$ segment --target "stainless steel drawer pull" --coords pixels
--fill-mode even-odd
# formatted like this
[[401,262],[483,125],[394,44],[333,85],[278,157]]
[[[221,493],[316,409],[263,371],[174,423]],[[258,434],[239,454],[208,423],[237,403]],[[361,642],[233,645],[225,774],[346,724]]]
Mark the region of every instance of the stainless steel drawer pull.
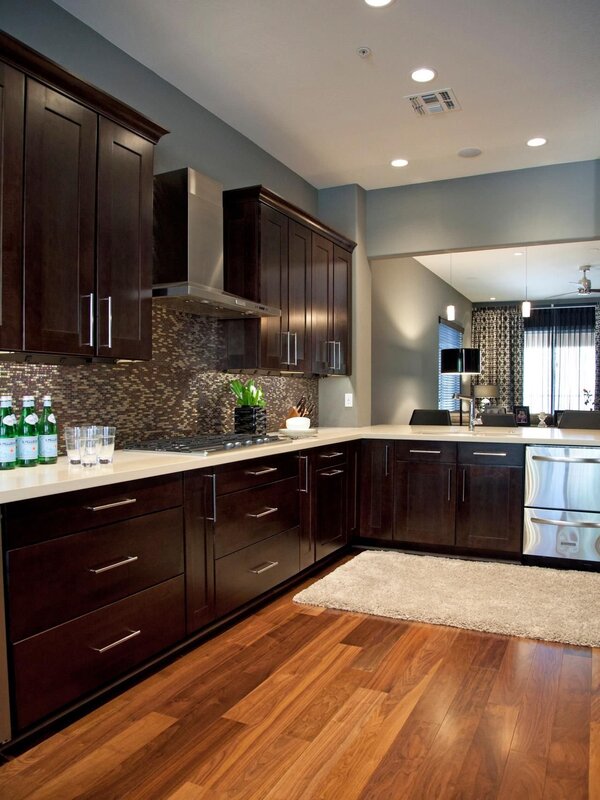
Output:
[[122,566],[129,564],[138,560],[139,556],[128,556],[121,560],[105,566],[97,568],[88,568],[88,571],[97,574],[103,573]]
[[414,449],[410,449],[409,451],[410,453],[423,454],[441,454],[441,450],[436,450]]
[[301,493],[309,494],[309,473],[308,456],[298,456],[299,460],[304,462],[304,487],[297,490]]
[[319,458],[328,459],[344,456],[344,452],[338,452],[334,451],[330,453],[320,454]]
[[270,473],[278,471],[278,467],[267,467],[262,469],[254,471],[248,470],[245,474],[252,476],[259,476]]
[[539,456],[533,454],[532,459],[533,460],[548,462],[573,463],[579,463],[600,464],[600,459],[596,458],[572,457]]
[[260,574],[265,572],[279,565],[279,562],[268,561],[261,564],[256,567],[248,571],[254,574]]
[[321,475],[326,477],[338,475],[343,473],[343,470],[339,469],[335,469],[327,472],[321,472]]
[[129,498],[124,500],[106,504],[98,506],[85,506],[85,509],[95,512],[136,503],[138,499],[134,498]]
[[555,520],[546,519],[534,517],[531,517],[531,522],[538,524],[547,524],[559,527],[591,528],[597,529],[600,528],[600,522],[581,522],[577,521]]
[[256,514],[248,513],[245,515],[248,517],[258,519],[269,515],[274,513],[278,511],[278,507],[269,507],[264,511]]
[[507,457],[507,453],[505,452],[486,452],[474,451],[473,454],[475,456],[486,456],[503,457]]
[[91,646],[91,649],[101,654],[123,643],[136,637],[141,634],[141,630],[135,630],[137,631],[132,631],[125,636],[101,648]]

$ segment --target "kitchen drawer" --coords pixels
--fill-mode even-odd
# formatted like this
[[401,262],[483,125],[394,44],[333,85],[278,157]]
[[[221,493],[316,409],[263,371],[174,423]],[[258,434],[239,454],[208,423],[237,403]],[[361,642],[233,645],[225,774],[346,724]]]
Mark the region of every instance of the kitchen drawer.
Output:
[[397,441],[395,444],[395,456],[397,460],[423,462],[456,463],[456,443],[451,442],[427,441],[416,441]]
[[524,464],[524,446],[519,444],[503,444],[486,442],[478,443],[472,443],[459,443],[458,456],[458,460],[460,464],[481,464],[497,466],[511,466],[522,467]]
[[215,531],[215,557],[219,558],[299,524],[299,497],[297,489],[297,479],[294,477],[265,486],[233,493],[217,498],[217,507]]
[[216,468],[216,488],[217,496],[281,480],[298,474],[298,464],[295,452],[280,455],[223,465]]
[[12,647],[16,725],[20,731],[49,714],[99,688],[182,639],[185,635],[184,578],[180,576],[23,641]]
[[218,617],[246,603],[299,572],[299,528],[296,527],[276,535],[268,539],[245,548],[216,561],[215,566],[216,596],[216,608]]
[[96,529],[9,551],[7,555],[9,627],[11,641],[15,642],[175,576],[183,572],[183,512],[180,507],[128,520]]
[[343,444],[320,448],[312,451],[313,463],[316,469],[321,469],[327,467],[345,463],[347,459],[347,446],[344,442]]
[[43,541],[126,519],[177,506],[182,504],[182,480],[180,472],[176,474],[110,485],[7,504],[3,508],[3,525],[6,547],[13,548]]

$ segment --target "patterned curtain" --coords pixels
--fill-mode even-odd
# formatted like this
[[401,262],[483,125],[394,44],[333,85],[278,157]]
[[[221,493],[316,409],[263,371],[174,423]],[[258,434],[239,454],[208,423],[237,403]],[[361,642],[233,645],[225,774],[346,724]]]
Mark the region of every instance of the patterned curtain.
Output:
[[498,405],[511,412],[514,404],[522,405],[523,387],[523,352],[524,340],[522,310],[520,306],[488,307],[474,309],[472,315],[472,346],[481,349],[482,372],[472,383],[477,384],[489,384],[498,386]]
[[595,384],[594,407],[596,410],[600,410],[600,304],[596,304],[595,309]]

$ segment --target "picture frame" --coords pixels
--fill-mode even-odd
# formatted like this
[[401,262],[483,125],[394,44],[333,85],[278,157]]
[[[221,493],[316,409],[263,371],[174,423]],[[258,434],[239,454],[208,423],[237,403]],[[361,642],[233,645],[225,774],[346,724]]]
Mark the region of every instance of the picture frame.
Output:
[[559,426],[560,419],[562,415],[564,410],[562,409],[560,410],[555,410],[553,416],[553,422],[555,427]]
[[515,417],[515,421],[517,426],[530,426],[530,413],[529,406],[517,405],[513,405],[513,412]]

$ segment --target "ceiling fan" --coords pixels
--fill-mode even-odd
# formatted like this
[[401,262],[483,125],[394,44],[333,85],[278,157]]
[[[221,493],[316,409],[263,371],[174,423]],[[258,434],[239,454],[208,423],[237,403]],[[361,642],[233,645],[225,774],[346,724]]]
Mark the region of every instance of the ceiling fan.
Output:
[[579,271],[582,272],[581,278],[575,282],[571,281],[570,283],[578,286],[578,289],[571,292],[567,292],[559,295],[555,295],[554,297],[561,297],[572,294],[584,295],[588,295],[596,293],[600,293],[600,288],[593,288],[591,279],[587,275],[588,271],[599,265],[588,265],[579,266]]

